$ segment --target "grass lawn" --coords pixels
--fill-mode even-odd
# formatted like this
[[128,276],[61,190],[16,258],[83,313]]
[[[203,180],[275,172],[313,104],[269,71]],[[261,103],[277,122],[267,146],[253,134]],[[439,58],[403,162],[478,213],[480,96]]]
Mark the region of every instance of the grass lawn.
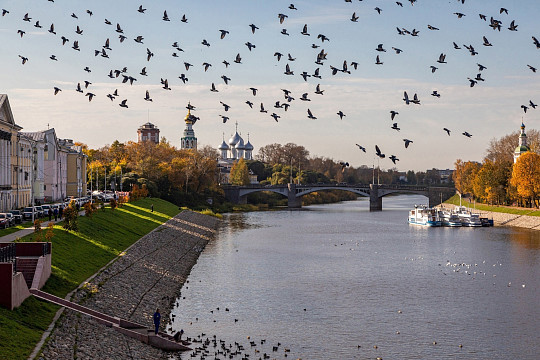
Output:
[[[462,205],[469,207],[474,207],[478,210],[483,211],[506,213],[518,215],[540,216],[540,210],[522,208],[518,208],[506,206],[492,206],[479,203],[474,204],[467,201],[469,200],[462,199]],[[444,202],[450,204],[459,205],[460,201],[459,195],[456,194],[446,201]]]
[[31,221],[27,221],[5,229],[1,229],[0,232],[0,237],[3,236],[16,232],[23,229],[28,228],[33,226],[33,224]]
[[[59,224],[55,226],[52,241],[52,273],[43,290],[63,298],[71,291],[144,235],[180,212],[176,205],[159,199],[148,198],[125,204],[122,208],[99,210],[90,218],[79,217],[79,232],[65,231]],[[50,323],[59,307],[30,297],[18,308],[12,311],[0,307],[0,359],[24,359],[28,357]],[[34,241],[35,233],[21,239],[21,241]],[[149,211],[152,204],[154,205],[154,212]]]

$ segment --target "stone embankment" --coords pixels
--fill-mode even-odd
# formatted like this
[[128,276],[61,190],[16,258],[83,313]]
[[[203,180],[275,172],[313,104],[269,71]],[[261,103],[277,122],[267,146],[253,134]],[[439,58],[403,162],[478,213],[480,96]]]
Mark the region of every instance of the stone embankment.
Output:
[[[477,211],[482,217],[486,217],[494,220],[494,226],[511,226],[530,229],[535,230],[540,230],[540,217],[536,216],[519,215],[506,213],[483,211]],[[441,204],[444,208],[453,209],[455,205],[447,204]]]
[[[75,293],[72,300],[104,313],[136,322],[153,328],[152,315],[159,306],[162,316],[162,328],[167,321],[171,310],[183,284],[208,241],[214,238],[219,222],[217,218],[188,211],[184,211],[143,237],[114,262],[101,272]],[[125,336],[85,316],[67,309],[58,322],[42,352],[40,359],[167,359],[166,353],[134,339]]]

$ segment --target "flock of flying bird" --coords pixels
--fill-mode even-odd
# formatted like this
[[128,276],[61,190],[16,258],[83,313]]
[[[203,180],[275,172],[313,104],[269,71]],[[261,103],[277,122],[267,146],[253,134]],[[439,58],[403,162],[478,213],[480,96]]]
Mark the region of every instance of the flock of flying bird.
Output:
[[[322,79],[321,69],[327,59],[328,52],[323,49],[317,52],[315,62],[318,66],[313,73],[303,72],[299,74],[306,83],[309,78]],[[124,84],[133,85],[138,79],[128,72],[127,66],[121,69],[111,69],[107,76],[111,79],[119,79]],[[274,56],[277,62],[286,59],[284,75],[291,76],[296,75],[290,64],[296,60],[289,52],[286,56],[279,51],[275,51]],[[345,59],[341,67],[329,66],[331,75],[349,74],[359,66],[358,62],[352,61],[349,65]],[[286,112],[295,99],[291,91],[283,88],[283,100],[276,101],[273,107]],[[90,102],[97,95],[90,90],[92,82],[85,80],[76,84],[75,91],[84,94]],[[108,59],[112,51],[111,42],[108,37],[101,48],[94,50],[94,56]],[[120,43],[128,39],[121,25],[105,19],[105,24],[112,27],[117,35]],[[471,87],[486,80],[481,75],[487,67],[478,63],[478,72],[476,76],[467,78]],[[402,98],[406,105],[420,105],[421,101],[415,92],[411,98],[405,90]],[[436,61],[437,65],[431,65],[430,69],[433,74],[448,61],[446,53],[441,53]],[[331,40],[320,32],[317,36],[317,43],[312,43],[311,48],[316,49],[322,47]],[[416,29],[408,30],[404,28],[396,27],[398,35],[418,37],[421,31]],[[60,38],[62,47],[71,42],[74,51],[82,51],[78,40],[71,41],[63,34]],[[387,51],[382,43],[377,45],[376,50],[375,65],[383,65],[381,55]],[[33,27],[40,29],[44,27],[27,12],[22,18],[23,23],[33,23]],[[186,72],[177,77],[185,84],[189,81],[187,74],[193,65],[186,60],[183,64]],[[503,22],[492,17],[489,20],[489,27],[500,32],[503,26]],[[242,57],[239,51],[231,62],[223,59],[222,63],[227,70],[232,63],[242,64]],[[392,123],[390,128],[399,132],[401,129],[395,119],[399,113],[391,109],[390,116]],[[179,57],[179,53],[184,51],[177,41],[172,44],[173,52],[172,57]],[[279,13],[276,18],[280,25],[285,23],[290,15]],[[537,105],[531,99],[527,105],[520,105],[525,113],[530,108],[534,109]],[[225,40],[230,31],[223,29],[217,29],[220,40]],[[161,78],[160,82],[164,90],[171,90],[168,78]],[[468,50],[471,56],[477,55],[478,51],[471,45],[464,44],[463,47]],[[119,97],[118,88],[105,96],[112,101]],[[306,92],[297,98],[302,102],[311,102],[310,94]],[[278,114],[276,109],[268,115],[277,122],[285,113]],[[147,47],[145,61],[150,63],[155,54]],[[245,45],[249,54],[258,47],[248,40]],[[324,90],[319,82],[315,88],[314,95],[324,95]],[[307,23],[299,34],[306,37],[311,36]],[[511,31],[518,31],[518,26],[513,19],[507,29]],[[248,24],[253,37],[260,28],[254,24]],[[215,82],[212,82],[208,91],[215,93],[220,92]],[[375,155],[382,159],[386,156],[376,144]],[[211,70],[212,63],[205,61],[202,65],[204,72]],[[307,107],[307,118],[313,120],[318,119],[311,110]],[[138,35],[132,39],[139,44],[144,44],[144,36]],[[147,66],[143,66],[137,76],[148,76]],[[268,114],[269,111],[261,101],[259,108],[260,113]],[[170,23],[171,19],[165,9],[161,20]],[[78,24],[74,31],[80,37],[85,31]],[[144,101],[153,102],[149,90],[145,91]],[[17,33],[22,39],[26,36],[28,30],[18,29]],[[354,11],[349,20],[354,23],[358,22],[359,17]],[[48,33],[57,36],[53,22],[48,28]],[[228,113],[231,106],[220,100],[224,112]],[[298,10],[294,4],[290,4],[287,10],[292,14]],[[145,15],[146,9],[141,5],[133,10]],[[253,97],[257,97],[258,89],[250,86],[249,90]],[[23,65],[30,61],[28,57],[18,54]],[[232,79],[223,74],[221,78],[226,86]],[[492,45],[485,35],[482,46],[491,47]],[[408,148],[413,141],[404,137],[404,147]],[[428,24],[426,28],[430,31],[439,31],[438,27]],[[442,95],[435,89],[430,95],[438,99]],[[118,105],[128,109],[127,99],[123,99]],[[341,120],[347,115],[340,109],[336,114]],[[184,13],[178,21],[188,23],[188,17]],[[391,154],[388,158],[395,164],[400,159]],[[208,40],[202,39],[201,45],[207,47],[212,46]],[[64,89],[54,86],[54,95],[58,95]],[[256,104],[248,99],[245,102],[252,110]],[[540,42],[533,36],[533,44],[540,50]],[[2,8],[2,17],[10,15],[10,11]],[[481,21],[488,22],[487,15],[479,14]],[[231,116],[220,114],[224,124]],[[397,55],[404,51],[396,47],[391,48]],[[374,8],[379,16],[385,11],[379,7]],[[498,13],[508,15],[508,10],[502,7]],[[291,36],[285,27],[280,33],[286,36]],[[452,131],[446,127],[442,129],[449,137]],[[52,61],[58,61],[57,56],[53,54],[48,57]],[[459,19],[463,18],[466,14],[454,12]],[[454,41],[453,48],[457,50],[463,49]],[[473,136],[465,130],[462,134],[469,138]],[[361,151],[366,152],[366,147],[356,144]],[[527,65],[532,72],[536,72],[536,67]],[[92,70],[87,66],[83,70],[89,74]],[[93,11],[86,10],[87,15],[93,17]],[[403,2],[395,1],[397,6],[403,7]],[[78,20],[78,15],[72,13],[71,18]],[[194,110],[195,106],[189,104],[187,109]],[[417,0],[409,0],[412,7]],[[343,169],[349,164],[342,162]],[[353,0],[344,0],[349,4]],[[465,0],[457,0],[463,4]]]

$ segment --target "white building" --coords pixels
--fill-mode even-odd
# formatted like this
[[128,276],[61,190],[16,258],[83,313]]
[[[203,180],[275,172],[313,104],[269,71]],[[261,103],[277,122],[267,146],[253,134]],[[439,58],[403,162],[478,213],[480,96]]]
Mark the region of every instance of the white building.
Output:
[[37,203],[53,202],[65,199],[67,196],[67,178],[68,154],[70,149],[60,144],[57,138],[54,128],[43,131],[20,133],[35,142],[36,162],[34,177],[34,198]]
[[[247,143],[244,143],[244,140],[238,132],[238,123],[236,123],[235,134],[230,137],[228,145],[223,138],[223,143],[219,146],[220,158],[218,161],[219,174],[220,178],[219,183],[229,183],[230,179],[230,171],[234,163],[240,159],[249,160],[253,160],[253,152],[254,148],[249,139],[249,133]],[[258,183],[257,176],[250,171],[250,180],[252,184]]]

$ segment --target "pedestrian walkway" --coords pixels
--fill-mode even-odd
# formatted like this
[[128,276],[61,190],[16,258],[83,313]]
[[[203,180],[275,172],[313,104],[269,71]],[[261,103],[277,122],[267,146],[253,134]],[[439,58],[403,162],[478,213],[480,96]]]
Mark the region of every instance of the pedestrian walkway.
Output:
[[[6,235],[0,237],[0,243],[3,243],[12,242],[19,238],[21,238],[34,232],[34,228],[32,225],[31,227],[19,230],[19,231]],[[50,221],[48,220],[44,221],[40,224],[42,229],[46,229],[50,222],[51,223],[57,223],[61,221],[63,221],[63,219],[58,219],[56,222],[54,219]],[[84,211],[80,211],[78,216],[84,216]]]

